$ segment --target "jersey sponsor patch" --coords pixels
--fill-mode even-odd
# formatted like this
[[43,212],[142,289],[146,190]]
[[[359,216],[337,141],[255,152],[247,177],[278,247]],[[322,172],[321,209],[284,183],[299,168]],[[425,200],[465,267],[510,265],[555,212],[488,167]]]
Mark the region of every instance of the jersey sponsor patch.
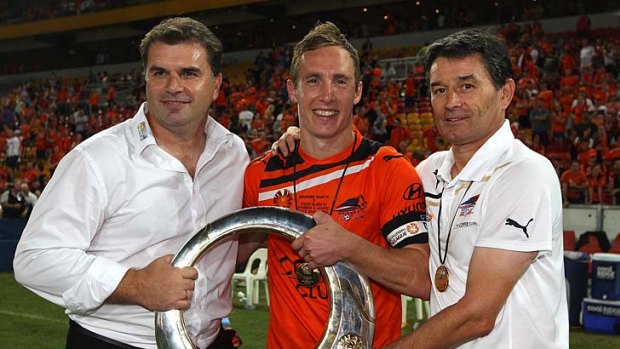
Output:
[[426,224],[419,222],[410,222],[397,228],[387,235],[386,239],[392,247],[396,247],[402,242],[407,239],[422,233],[426,233],[428,232]]
[[276,206],[288,208],[292,208],[293,198],[293,196],[291,192],[287,189],[281,189],[283,190],[278,190],[274,196],[273,201],[274,205]]
[[407,187],[403,193],[403,199],[410,201],[413,200],[419,200],[417,199],[423,198],[424,192],[423,188],[421,183],[413,183]]

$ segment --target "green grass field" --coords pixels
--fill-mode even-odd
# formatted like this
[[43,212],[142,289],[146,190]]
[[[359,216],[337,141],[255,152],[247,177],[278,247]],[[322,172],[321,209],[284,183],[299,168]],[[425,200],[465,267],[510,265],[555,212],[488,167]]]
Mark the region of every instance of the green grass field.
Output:
[[[29,348],[46,349],[53,349],[64,348],[67,325],[67,318],[61,308],[46,301],[17,284],[13,278],[13,274],[5,273],[0,273],[0,347],[10,349],[25,349]],[[255,349],[265,348],[264,340],[269,319],[268,309],[263,299],[255,310],[246,310],[235,296],[235,308],[230,318],[233,327],[240,332],[243,343],[242,348]],[[604,349],[615,349],[620,348],[620,336],[605,335],[588,333],[578,329],[572,329],[570,335],[570,348],[581,349],[591,348]],[[408,318],[409,322],[413,322],[413,312],[410,308]],[[245,289],[235,288],[235,294]],[[410,326],[403,331],[410,332]],[[411,308],[412,302],[408,302]]]

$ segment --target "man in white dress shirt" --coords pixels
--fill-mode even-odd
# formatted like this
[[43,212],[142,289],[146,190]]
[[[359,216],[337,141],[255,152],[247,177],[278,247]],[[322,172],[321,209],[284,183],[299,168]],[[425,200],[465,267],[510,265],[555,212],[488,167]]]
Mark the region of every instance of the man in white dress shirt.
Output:
[[171,267],[172,257],[193,234],[210,222],[241,207],[244,170],[249,161],[243,141],[218,124],[208,113],[212,101],[216,99],[222,81],[221,68],[222,45],[212,32],[200,22],[187,18],[174,18],[163,21],[147,33],[140,46],[145,75],[147,100],[132,119],[99,133],[82,143],[64,157],[34,209],[17,248],[14,265],[16,279],[35,293],[65,308],[70,320],[67,348],[156,348],[154,328],[154,311],[185,310],[194,342],[203,349],[214,341],[220,329],[220,319],[227,316],[231,309],[230,278],[234,271],[238,241],[231,238],[216,246],[203,258],[198,269]]

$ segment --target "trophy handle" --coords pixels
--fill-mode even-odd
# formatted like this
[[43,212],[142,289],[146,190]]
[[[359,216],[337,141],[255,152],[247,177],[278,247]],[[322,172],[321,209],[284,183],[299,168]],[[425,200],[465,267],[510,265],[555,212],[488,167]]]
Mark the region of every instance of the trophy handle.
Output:
[[[315,349],[371,349],[374,330],[374,309],[371,290],[367,277],[357,272],[354,267],[345,262],[338,262],[332,266],[320,268],[327,281],[331,299],[330,315],[324,334]],[[294,239],[316,225],[313,218],[309,215],[279,207],[255,207],[236,211],[209,224],[189,239],[172,260],[173,267],[184,267],[193,266],[206,254],[210,247],[229,235],[255,232],[273,233]],[[192,349],[196,348],[188,335],[185,325],[182,310],[170,310],[163,312],[155,312],[155,332],[158,349]]]

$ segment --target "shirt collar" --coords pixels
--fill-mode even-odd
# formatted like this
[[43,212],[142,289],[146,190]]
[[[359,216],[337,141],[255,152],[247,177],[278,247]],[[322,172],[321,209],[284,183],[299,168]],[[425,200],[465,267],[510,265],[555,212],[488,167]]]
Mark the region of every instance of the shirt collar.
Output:
[[[496,165],[498,160],[509,148],[514,137],[509,125],[509,121],[505,120],[501,127],[475,152],[473,156],[457,176],[458,180],[471,181],[481,181],[484,176]],[[451,170],[455,162],[452,148],[450,148],[436,176],[440,178],[445,182],[449,182],[451,178]]]
[[[131,120],[130,135],[130,142],[134,144],[134,155],[139,155],[150,145],[158,146],[146,116],[146,110],[147,104],[145,101],[140,107],[134,118]],[[216,121],[209,116],[205,126],[204,132],[207,136],[207,144],[205,147],[208,154],[210,150],[216,150],[222,142],[223,143],[230,138],[229,137],[230,133],[222,127],[218,127],[219,125]]]
[[134,144],[134,155],[140,155],[145,148],[150,145],[157,145],[155,138],[153,134],[150,126],[146,117],[146,107],[147,103],[145,101],[140,107],[134,118],[133,118],[131,122],[130,133],[130,142]]

